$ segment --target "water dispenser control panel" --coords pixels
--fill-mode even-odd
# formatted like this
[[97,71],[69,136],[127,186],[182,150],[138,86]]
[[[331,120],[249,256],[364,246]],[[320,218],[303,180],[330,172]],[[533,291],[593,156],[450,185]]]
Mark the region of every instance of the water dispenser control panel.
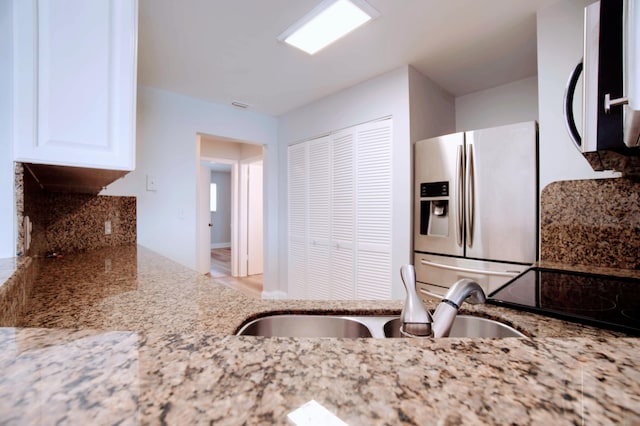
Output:
[[421,183],[420,188],[420,197],[445,197],[449,196],[449,181],[444,181],[442,182]]

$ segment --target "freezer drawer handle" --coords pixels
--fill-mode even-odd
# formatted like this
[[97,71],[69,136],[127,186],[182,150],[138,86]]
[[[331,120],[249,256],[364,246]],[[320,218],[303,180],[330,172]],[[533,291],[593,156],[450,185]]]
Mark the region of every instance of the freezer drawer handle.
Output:
[[491,276],[516,277],[520,272],[518,271],[509,272],[493,271],[476,269],[466,268],[444,265],[437,263],[432,262],[421,258],[420,263],[423,265],[443,269],[461,272],[470,273],[481,274]]

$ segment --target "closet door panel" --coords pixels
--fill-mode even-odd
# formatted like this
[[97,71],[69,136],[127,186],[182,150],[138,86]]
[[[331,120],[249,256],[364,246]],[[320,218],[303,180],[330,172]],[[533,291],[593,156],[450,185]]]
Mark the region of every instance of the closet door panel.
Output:
[[391,120],[387,119],[352,127],[326,136],[289,147],[288,175],[289,207],[288,272],[290,297],[313,299],[389,299],[391,295],[391,191],[392,177]]
[[389,254],[383,252],[360,249],[358,252],[358,279],[356,293],[356,299],[366,300],[377,299],[391,299],[391,258]]
[[305,145],[299,144],[289,147],[288,152],[288,272],[288,292],[290,298],[302,299],[306,298],[306,278],[307,263],[306,250],[307,240],[306,236],[307,218],[307,150]]
[[391,252],[392,196],[391,192],[392,178],[391,120],[383,120],[358,126],[356,133],[357,142],[356,151],[356,212],[357,287],[356,294],[359,299],[387,299],[391,297]]
[[332,232],[332,240],[335,242],[352,243],[354,238],[355,226],[355,184],[354,161],[354,131],[343,131],[333,137],[332,164],[332,208],[331,212]]
[[329,252],[329,248],[328,244],[319,243],[316,241],[307,245],[307,294],[309,299],[314,300],[327,300],[331,299],[330,259]]
[[353,245],[343,245],[339,243],[331,248],[332,294],[332,299],[339,300],[352,300],[356,298],[355,289],[355,258]]
[[307,293],[310,299],[331,299],[330,261],[330,253],[329,249],[330,235],[331,190],[330,183],[331,176],[330,151],[330,137],[326,136],[308,142],[307,173],[308,178],[307,187],[308,236],[307,257]]
[[297,239],[289,239],[289,245],[288,249],[289,253],[288,260],[288,297],[295,299],[306,299],[307,293],[306,288],[307,272],[306,241],[301,241]]
[[354,153],[355,133],[353,128],[334,134],[332,140],[332,174],[331,197],[332,201],[331,218],[331,251],[332,295],[334,299],[355,299],[355,255],[354,248],[355,226],[355,188]]
[[308,201],[307,205],[308,213],[308,235],[309,239],[324,244],[328,244],[330,237],[331,190],[330,182],[331,176],[330,137],[319,138],[308,142],[308,159],[307,163],[308,177]]

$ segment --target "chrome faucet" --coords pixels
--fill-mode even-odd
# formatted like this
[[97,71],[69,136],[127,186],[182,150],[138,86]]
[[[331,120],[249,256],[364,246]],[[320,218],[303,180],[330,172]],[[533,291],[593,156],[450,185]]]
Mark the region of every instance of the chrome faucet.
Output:
[[401,270],[401,275],[407,294],[401,316],[402,324],[400,330],[401,334],[406,337],[448,337],[459,308],[465,300],[472,304],[478,304],[485,303],[486,299],[485,293],[477,282],[469,279],[462,279],[453,284],[432,315],[427,310],[416,292],[415,271],[413,265],[402,265]]

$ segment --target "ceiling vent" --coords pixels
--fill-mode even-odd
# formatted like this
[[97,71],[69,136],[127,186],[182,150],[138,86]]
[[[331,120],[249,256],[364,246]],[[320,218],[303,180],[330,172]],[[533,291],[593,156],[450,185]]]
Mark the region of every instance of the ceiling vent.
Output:
[[235,107],[242,109],[246,109],[250,106],[249,105],[238,101],[233,101],[231,104]]

